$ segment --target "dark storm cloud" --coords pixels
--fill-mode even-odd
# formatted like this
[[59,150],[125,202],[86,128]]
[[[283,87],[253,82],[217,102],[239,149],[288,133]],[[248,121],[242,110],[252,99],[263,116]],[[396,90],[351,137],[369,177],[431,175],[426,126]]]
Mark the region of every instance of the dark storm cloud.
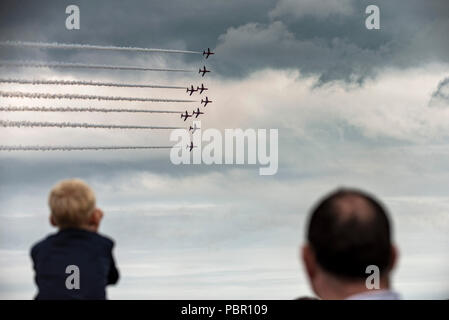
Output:
[[[448,19],[449,4],[446,0],[376,1],[341,0],[328,2],[320,0],[316,1],[267,0],[197,1],[143,1],[132,1],[5,1],[1,3],[0,39],[92,43],[97,44],[171,48],[201,50],[206,47],[217,47],[218,53],[209,63],[222,76],[238,77],[263,68],[299,68],[304,74],[317,74],[322,82],[341,79],[348,81],[363,81],[366,77],[375,75],[378,68],[393,66],[404,68],[431,62],[449,62]],[[73,3],[79,5],[81,12],[81,31],[67,31],[64,26],[66,5]],[[381,12],[381,30],[366,30],[365,25],[365,7],[370,4],[379,5]],[[52,49],[50,58],[67,57],[70,52],[57,52]],[[177,55],[176,59],[193,61],[194,57]],[[13,55],[21,54],[24,50],[13,50]]]
[[[446,35],[449,30],[449,21],[447,17],[449,5],[446,1],[433,0],[424,2],[420,1],[352,1],[352,11],[331,13],[325,16],[317,14],[299,15],[303,2],[296,2],[298,12],[294,13],[292,4],[289,12],[281,11],[275,15],[271,14],[272,20],[268,23],[257,23],[249,22],[240,26],[231,28],[219,38],[218,51],[226,69],[231,69],[237,60],[246,66],[239,71],[243,74],[250,70],[255,70],[266,67],[269,60],[271,67],[284,68],[298,68],[306,74],[317,74],[322,82],[333,80],[362,81],[369,76],[375,75],[378,69],[389,66],[403,68],[414,67],[431,62],[449,62],[449,42]],[[369,30],[365,28],[365,9],[368,4],[377,4],[380,8],[381,30]]]
[[[144,0],[124,1],[10,1],[2,1],[2,14],[0,23],[1,39],[91,43],[97,44],[147,47],[186,48],[193,50],[202,50],[206,47],[215,47],[218,36],[231,26],[244,23],[250,18],[267,20],[266,14],[273,6],[273,0],[225,1],[210,1],[206,0],[194,1],[173,0],[167,1],[148,1]],[[70,4],[75,4],[79,6],[81,13],[81,29],[76,31],[69,31],[65,29],[65,7]]]

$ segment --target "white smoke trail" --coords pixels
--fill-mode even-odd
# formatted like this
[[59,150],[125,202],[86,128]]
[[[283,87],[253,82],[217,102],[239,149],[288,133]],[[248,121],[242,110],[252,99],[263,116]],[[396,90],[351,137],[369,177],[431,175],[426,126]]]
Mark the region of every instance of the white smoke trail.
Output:
[[0,151],[76,151],[99,150],[128,150],[149,149],[163,149],[180,148],[177,146],[22,146],[0,146]]
[[174,89],[186,89],[186,87],[176,86],[159,85],[141,84],[127,84],[123,83],[103,82],[81,81],[59,80],[38,80],[16,79],[0,79],[0,83],[14,83],[21,84],[44,85],[68,85],[91,86],[119,87],[144,88],[151,88]]
[[111,108],[103,108],[81,107],[38,107],[16,106],[8,106],[6,107],[0,106],[0,111],[9,112],[93,112],[116,113],[172,113],[179,114],[183,111],[163,110],[151,110],[131,109],[123,108],[125,109]]
[[0,61],[0,67],[21,67],[44,68],[73,68],[96,69],[121,70],[146,71],[176,72],[194,72],[193,70],[181,69],[157,68],[150,68],[131,66],[100,65],[87,64],[81,63],[74,63],[54,62],[48,63],[28,61],[16,61],[18,62],[10,61]]
[[72,44],[60,43],[52,42],[54,43],[35,42],[9,41],[2,41],[0,44],[2,46],[25,47],[43,48],[58,49],[85,49],[96,50],[119,51],[144,52],[149,53],[169,53],[192,54],[203,54],[199,51],[179,50],[167,49],[145,48],[136,47],[116,46],[105,46],[85,44]]
[[182,129],[182,127],[144,126],[130,125],[119,125],[97,124],[82,123],[60,122],[42,122],[22,121],[18,121],[0,120],[0,127],[15,127],[19,128],[24,127],[45,127],[68,128],[89,128],[112,129],[166,129]]
[[0,91],[0,96],[10,98],[20,98],[43,99],[68,99],[91,100],[97,100],[102,101],[106,100],[113,101],[122,101],[145,102],[195,102],[196,100],[169,99],[153,98],[126,97],[110,96],[85,95],[79,94],[58,94],[40,93],[18,92],[17,91],[13,92]]

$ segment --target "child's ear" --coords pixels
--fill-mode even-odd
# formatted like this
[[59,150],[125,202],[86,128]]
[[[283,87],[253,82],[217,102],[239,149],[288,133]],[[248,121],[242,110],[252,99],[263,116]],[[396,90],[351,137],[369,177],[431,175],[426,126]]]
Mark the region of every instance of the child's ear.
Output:
[[96,208],[94,212],[94,213],[96,216],[96,218],[98,222],[99,223],[103,217],[104,214],[102,210],[98,208]]
[[52,226],[57,227],[57,225],[55,220],[52,214],[50,214],[49,219],[50,223]]
[[90,218],[89,224],[94,226],[96,230],[98,227],[103,216],[103,212],[100,209],[96,208],[92,213],[92,214]]

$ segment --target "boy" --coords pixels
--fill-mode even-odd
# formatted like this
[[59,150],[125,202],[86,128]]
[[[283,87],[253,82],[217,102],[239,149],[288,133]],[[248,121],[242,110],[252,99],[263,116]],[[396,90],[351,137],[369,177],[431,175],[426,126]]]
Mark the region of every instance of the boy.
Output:
[[31,255],[35,272],[35,280],[38,287],[38,293],[35,299],[106,299],[105,287],[109,284],[115,284],[119,277],[112,254],[113,241],[97,233],[103,213],[100,209],[96,208],[96,202],[94,193],[88,185],[79,179],[71,179],[60,182],[51,190],[48,201],[51,212],[49,222],[60,230],[56,233],[51,235],[34,245],[31,250]]

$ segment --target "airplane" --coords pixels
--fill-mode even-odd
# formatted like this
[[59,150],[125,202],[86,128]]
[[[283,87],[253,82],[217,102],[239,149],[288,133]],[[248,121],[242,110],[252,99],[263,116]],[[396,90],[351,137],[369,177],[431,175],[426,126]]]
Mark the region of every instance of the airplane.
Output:
[[205,73],[210,72],[210,71],[209,69],[208,71],[204,65],[202,70],[200,67],[199,71],[200,75],[202,72],[202,77],[204,77]]
[[197,117],[201,114],[204,114],[204,112],[201,112],[199,108],[197,108],[197,111],[193,110],[192,114],[193,115],[191,116],[196,115],[195,118],[199,118]]
[[203,56],[206,56],[206,60],[210,55],[216,54],[215,53],[210,51],[210,48],[207,48],[207,51],[204,50],[203,52]]
[[197,127],[196,123],[195,122],[193,127],[191,126],[190,125],[189,131],[192,131],[192,135],[196,130],[201,129]]
[[190,97],[193,93],[194,92],[198,91],[198,89],[194,89],[193,86],[192,84],[190,90],[188,87],[186,91],[187,93],[190,92]]
[[184,121],[186,121],[188,117],[192,117],[194,115],[189,115],[187,111],[184,111],[186,112],[181,114],[181,118],[184,118]]
[[193,145],[193,140],[190,145],[188,145],[186,149],[189,149],[190,153],[194,147],[197,147]]
[[204,106],[205,108],[208,103],[212,103],[212,100],[209,100],[207,96],[206,95],[206,99],[205,100],[201,99],[201,104],[205,103],[204,104]]
[[196,89],[197,92],[199,90],[200,91],[199,94],[202,94],[203,91],[208,90],[208,88],[204,87],[204,84],[202,84],[201,87],[197,87],[197,91]]

